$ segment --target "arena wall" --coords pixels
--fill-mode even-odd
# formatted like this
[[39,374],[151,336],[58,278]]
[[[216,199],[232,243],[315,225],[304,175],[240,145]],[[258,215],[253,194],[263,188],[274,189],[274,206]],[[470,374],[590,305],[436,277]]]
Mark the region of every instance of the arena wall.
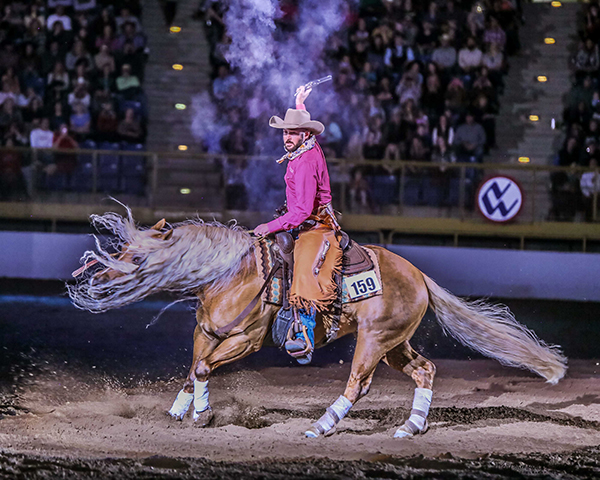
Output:
[[[596,289],[597,275],[600,270],[600,254],[522,251],[490,249],[391,245],[387,248],[406,258],[441,285],[459,295],[531,299],[552,299],[586,301],[600,301],[600,289]],[[80,266],[79,259],[84,251],[94,247],[93,237],[88,235],[30,232],[0,232],[0,277],[48,280],[69,280],[72,272]]]

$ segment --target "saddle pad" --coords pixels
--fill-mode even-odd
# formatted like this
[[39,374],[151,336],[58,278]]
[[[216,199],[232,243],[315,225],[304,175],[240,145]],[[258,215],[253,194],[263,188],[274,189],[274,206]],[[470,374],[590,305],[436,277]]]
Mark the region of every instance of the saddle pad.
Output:
[[[360,246],[366,251],[373,263],[374,267],[369,270],[374,270],[379,284],[381,288],[374,291],[368,290],[364,293],[353,291],[351,296],[347,286],[353,284],[350,280],[361,273],[357,273],[349,276],[343,276],[342,287],[342,304],[350,303],[359,301],[382,294],[383,285],[381,279],[380,267],[375,252],[368,248]],[[273,255],[271,247],[274,243],[271,239],[266,238],[261,241],[255,249],[255,256],[259,273],[266,279],[273,265],[274,261]],[[283,305],[282,290],[282,279],[275,276],[267,286],[262,296],[263,301],[277,305]]]

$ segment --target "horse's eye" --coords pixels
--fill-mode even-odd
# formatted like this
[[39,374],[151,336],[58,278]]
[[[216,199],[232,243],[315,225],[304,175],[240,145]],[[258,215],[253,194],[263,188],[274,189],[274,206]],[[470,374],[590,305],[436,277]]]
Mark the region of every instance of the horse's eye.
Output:
[[144,258],[145,257],[139,256],[134,256],[132,259],[132,263],[136,265],[140,265],[143,262]]

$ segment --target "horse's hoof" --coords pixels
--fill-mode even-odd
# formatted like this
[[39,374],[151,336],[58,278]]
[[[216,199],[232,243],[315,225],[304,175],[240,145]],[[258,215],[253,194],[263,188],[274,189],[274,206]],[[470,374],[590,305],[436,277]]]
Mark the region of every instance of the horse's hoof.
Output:
[[[313,425],[305,432],[305,436],[308,438],[316,438],[320,436],[321,434],[318,428]],[[326,437],[328,437],[334,434],[337,430],[335,426],[322,434]]]
[[207,409],[201,412],[194,411],[194,425],[198,427],[205,427],[209,425],[213,418],[213,414],[212,410],[209,406]]
[[185,415],[185,413],[182,414],[174,413],[169,410],[170,411],[165,412],[166,416],[167,416],[170,418],[172,418],[178,421],[182,421]]
[[394,438],[409,438],[415,435],[422,434],[426,433],[429,428],[428,422],[425,420],[425,424],[422,430],[417,431],[413,433],[411,428],[405,424],[398,428],[394,434]]
[[408,430],[409,429],[404,426],[406,425],[403,425],[397,429],[394,435],[394,438],[405,438],[414,437],[413,433]]

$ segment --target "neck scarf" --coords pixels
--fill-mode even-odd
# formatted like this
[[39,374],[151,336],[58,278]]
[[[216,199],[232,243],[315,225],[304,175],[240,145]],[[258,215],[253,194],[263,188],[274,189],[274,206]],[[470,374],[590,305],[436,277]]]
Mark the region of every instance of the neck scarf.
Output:
[[279,159],[277,161],[278,165],[282,163],[286,160],[293,160],[304,153],[310,150],[315,147],[316,141],[316,137],[312,134],[308,139],[303,142],[296,150],[292,152],[288,152]]

